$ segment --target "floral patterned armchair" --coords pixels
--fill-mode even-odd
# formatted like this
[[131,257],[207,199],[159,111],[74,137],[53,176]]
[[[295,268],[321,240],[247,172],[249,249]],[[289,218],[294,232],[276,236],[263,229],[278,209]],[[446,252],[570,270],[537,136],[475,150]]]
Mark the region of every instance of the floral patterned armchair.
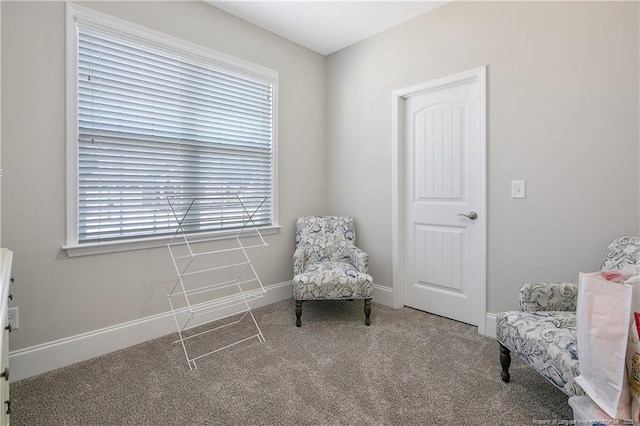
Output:
[[[577,349],[577,326],[576,321],[577,283],[542,282],[523,283],[520,292],[520,311],[501,312],[497,316],[496,336],[500,347],[501,378],[506,383],[510,380],[509,368],[511,361],[510,355],[512,351],[538,371],[544,377],[569,396],[581,395],[585,393],[574,380],[579,374],[579,365]],[[640,237],[617,237],[609,244],[602,265],[602,270],[622,269],[625,265],[640,263]]]
[[364,299],[365,324],[370,325],[371,302],[373,285],[371,277],[368,273],[368,255],[356,246],[355,224],[353,218],[344,216],[309,216],[298,218],[296,225],[296,247],[293,258],[294,269],[293,294],[295,300],[296,326],[301,327],[302,303],[307,300],[349,299]]

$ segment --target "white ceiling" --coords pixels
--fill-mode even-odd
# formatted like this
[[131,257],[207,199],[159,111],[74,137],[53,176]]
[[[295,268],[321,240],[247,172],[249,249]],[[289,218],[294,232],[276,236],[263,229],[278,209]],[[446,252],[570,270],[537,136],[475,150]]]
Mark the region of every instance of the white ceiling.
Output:
[[322,1],[306,0],[295,0],[291,1],[269,0],[256,1],[250,0],[205,0],[210,4],[240,18],[317,52],[323,55],[328,55],[426,12],[443,4],[447,1],[430,0],[396,1],[376,1],[358,0],[346,1],[326,0]]

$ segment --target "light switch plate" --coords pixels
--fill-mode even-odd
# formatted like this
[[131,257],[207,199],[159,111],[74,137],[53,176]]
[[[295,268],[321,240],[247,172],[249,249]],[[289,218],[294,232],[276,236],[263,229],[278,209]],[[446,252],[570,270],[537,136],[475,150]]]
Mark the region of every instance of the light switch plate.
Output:
[[526,198],[526,181],[524,180],[514,180],[512,181],[511,190],[511,197],[514,198]]

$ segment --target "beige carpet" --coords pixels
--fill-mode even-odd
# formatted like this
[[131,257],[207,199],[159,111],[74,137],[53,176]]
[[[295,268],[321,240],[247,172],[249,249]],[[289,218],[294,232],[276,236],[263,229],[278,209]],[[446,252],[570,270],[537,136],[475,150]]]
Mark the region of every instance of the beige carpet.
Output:
[[[364,326],[363,301],[309,302],[304,304],[301,329],[294,326],[294,301],[286,300],[254,311],[266,339],[264,343],[252,340],[201,359],[198,371],[189,371],[182,349],[172,335],[11,384],[12,425],[284,425],[349,425],[362,424],[385,425],[531,425],[533,420],[572,419],[566,396],[514,356],[510,384],[500,381],[499,350],[495,340],[478,335],[477,328],[408,308],[397,310],[373,303],[371,327]],[[225,339],[214,332],[206,336],[205,346],[213,347]],[[239,324],[219,333],[240,334],[251,330]]]

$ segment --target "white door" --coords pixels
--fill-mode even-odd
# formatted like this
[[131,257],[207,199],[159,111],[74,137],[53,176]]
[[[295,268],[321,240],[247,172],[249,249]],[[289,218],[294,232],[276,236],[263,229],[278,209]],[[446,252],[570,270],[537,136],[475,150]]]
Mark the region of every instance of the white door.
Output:
[[405,305],[474,325],[479,325],[485,283],[484,270],[484,184],[484,136],[480,135],[484,128],[484,110],[482,106],[478,78],[459,82],[446,82],[421,93],[404,98],[404,209],[404,285]]

